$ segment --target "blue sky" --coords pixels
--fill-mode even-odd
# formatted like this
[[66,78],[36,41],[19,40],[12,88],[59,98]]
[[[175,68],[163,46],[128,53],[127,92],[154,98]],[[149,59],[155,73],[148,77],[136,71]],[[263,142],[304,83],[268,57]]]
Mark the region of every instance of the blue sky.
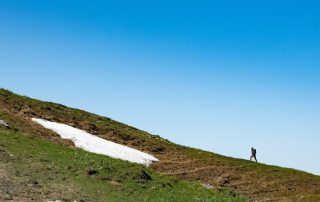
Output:
[[31,97],[58,102],[70,106],[80,108],[116,119],[181,144],[196,147],[234,157],[248,158],[251,145],[258,149],[258,160],[265,163],[296,168],[319,174],[320,160],[314,155],[320,153],[320,48],[320,17],[318,1],[196,1],[192,0],[152,1],[117,1],[27,0],[0,0],[0,65],[1,75],[0,86]]

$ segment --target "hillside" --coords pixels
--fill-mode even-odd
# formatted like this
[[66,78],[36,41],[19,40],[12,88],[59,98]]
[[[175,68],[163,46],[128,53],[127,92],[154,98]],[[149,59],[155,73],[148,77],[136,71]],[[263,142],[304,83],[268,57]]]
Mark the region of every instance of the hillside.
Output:
[[1,147],[0,154],[0,174],[1,178],[0,187],[0,201],[7,199],[11,199],[15,201],[46,201],[50,200],[73,201],[161,201],[213,201],[217,200],[222,201],[245,201],[240,198],[232,195],[226,192],[215,193],[200,186],[200,184],[186,182],[170,177],[164,177],[158,174],[153,170],[140,165],[127,162],[66,147],[43,140],[36,137],[30,138],[26,134],[13,132],[6,130],[0,130],[0,143]]
[[[104,193],[112,196],[114,200],[137,200],[148,201],[152,195],[156,195],[154,200],[160,200],[165,197],[169,200],[193,201],[197,199],[201,201],[206,200],[242,200],[234,194],[244,196],[252,200],[263,201],[320,201],[320,177],[305,172],[250,162],[245,160],[231,158],[212,153],[175,144],[168,141],[135,128],[110,119],[80,110],[49,102],[45,102],[18,95],[4,89],[0,91],[0,119],[5,120],[10,128],[2,126],[0,142],[0,159],[2,163],[0,169],[0,175],[8,181],[1,181],[0,189],[4,189],[7,185],[16,181],[17,185],[34,178],[36,174],[40,182],[29,183],[20,195],[23,196],[30,192],[37,195],[36,188],[41,185],[41,197],[46,190],[55,190],[49,196],[63,196],[67,199],[75,198],[88,201],[91,196],[100,201]],[[75,148],[71,141],[61,139],[57,134],[31,121],[35,117],[66,124],[81,129],[105,139],[143,151],[153,155],[161,161],[152,164],[150,168],[85,152]],[[198,185],[202,183],[214,191],[209,191]],[[152,180],[146,180],[146,173],[150,173]],[[105,187],[98,193],[93,193],[101,187]],[[111,173],[104,169],[110,165]],[[48,173],[52,174],[51,178],[53,182],[49,181]],[[88,174],[92,169],[94,174]],[[43,168],[49,168],[49,172]]]

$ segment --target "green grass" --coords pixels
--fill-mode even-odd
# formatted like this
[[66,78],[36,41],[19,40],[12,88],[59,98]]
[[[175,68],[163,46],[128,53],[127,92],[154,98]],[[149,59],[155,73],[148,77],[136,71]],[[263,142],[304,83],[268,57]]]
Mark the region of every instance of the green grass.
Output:
[[[182,181],[175,178],[162,176],[154,172],[153,170],[141,165],[114,159],[100,155],[90,153],[74,148],[70,148],[55,144],[36,137],[31,137],[24,134],[7,130],[0,130],[0,148],[2,152],[1,159],[7,166],[8,172],[12,175],[23,176],[36,182],[37,185],[41,186],[41,193],[48,196],[47,200],[53,200],[60,199],[66,201],[80,200],[87,201],[245,201],[247,200],[226,192],[215,192],[206,189],[197,183]],[[92,175],[87,174],[89,170],[98,172]],[[143,173],[144,170],[152,179],[148,179]],[[49,198],[54,196],[57,198]]]
[[[213,193],[192,181],[203,182],[211,185],[217,190],[225,190],[245,196],[254,201],[269,199],[273,201],[285,200],[292,201],[320,201],[320,177],[301,171],[242,160],[176,144],[157,136],[103,116],[96,115],[85,111],[50,102],[46,102],[15,94],[7,90],[0,89],[0,118],[6,121],[10,126],[11,132],[1,132],[16,138],[5,140],[6,136],[0,137],[0,158],[4,147],[6,151],[18,154],[8,159],[15,164],[10,164],[13,174],[23,175],[41,182],[43,189],[40,193],[52,192],[57,194],[47,194],[55,197],[47,197],[47,199],[55,199],[62,195],[64,199],[72,199],[90,201],[151,201],[202,201],[237,201],[245,200],[224,192]],[[69,145],[53,132],[35,124],[30,120],[34,117],[41,118],[57,122],[68,124],[114,142],[132,147],[156,156],[164,162],[168,161],[173,163],[155,164],[150,170],[142,166],[112,159],[61,146]],[[189,182],[179,181],[174,178],[161,176],[155,172],[171,173],[177,170],[190,174],[181,176],[176,175]],[[142,172],[141,168],[152,176],[152,180],[144,180],[138,179]],[[0,201],[1,199],[1,188],[7,186],[6,182],[2,182],[1,163],[0,165]],[[99,170],[98,175],[88,176],[85,172],[90,169]],[[211,169],[195,172],[192,172],[207,167]],[[34,172],[29,169],[27,165],[32,165]],[[184,163],[182,168],[178,166],[183,162],[191,162]],[[222,179],[227,178],[227,185]]]

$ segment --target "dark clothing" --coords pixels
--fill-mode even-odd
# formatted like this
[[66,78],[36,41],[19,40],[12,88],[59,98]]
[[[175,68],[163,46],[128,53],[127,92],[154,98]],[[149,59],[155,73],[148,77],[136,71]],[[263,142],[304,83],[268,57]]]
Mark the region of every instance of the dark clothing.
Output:
[[251,154],[250,161],[251,161],[253,157],[256,162],[257,162],[256,153],[257,153],[256,150],[257,149],[251,148]]

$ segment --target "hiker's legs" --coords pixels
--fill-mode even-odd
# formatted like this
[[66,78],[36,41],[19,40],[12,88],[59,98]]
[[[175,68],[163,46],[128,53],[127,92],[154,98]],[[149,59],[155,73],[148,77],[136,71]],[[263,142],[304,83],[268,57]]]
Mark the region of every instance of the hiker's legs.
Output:
[[256,162],[258,162],[256,156],[255,155],[251,155],[250,157],[250,161],[252,161],[252,157]]

